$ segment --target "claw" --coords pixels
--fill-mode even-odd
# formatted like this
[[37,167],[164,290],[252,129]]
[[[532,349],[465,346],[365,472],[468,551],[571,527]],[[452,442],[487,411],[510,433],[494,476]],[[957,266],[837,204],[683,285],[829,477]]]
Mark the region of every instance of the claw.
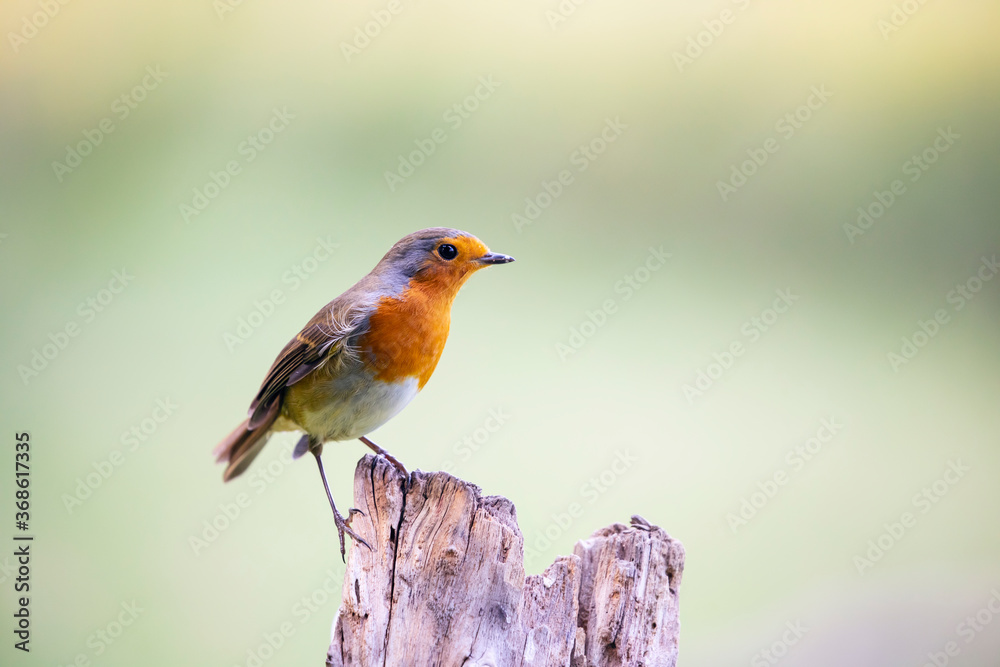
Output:
[[[350,518],[346,521],[335,508],[334,515],[340,543],[340,551],[343,559],[346,563],[346,548],[344,536],[346,532],[355,542],[363,545],[371,551],[371,546],[354,531],[350,526]],[[353,517],[353,512],[358,510],[352,510],[349,513],[349,517]]]
[[403,464],[394,457],[386,452],[382,455],[402,473],[404,477],[409,477],[409,473]]
[[359,439],[377,454],[383,457],[388,461],[402,473],[404,477],[409,478],[409,473],[403,464],[387,451],[369,439],[365,436],[361,436]]

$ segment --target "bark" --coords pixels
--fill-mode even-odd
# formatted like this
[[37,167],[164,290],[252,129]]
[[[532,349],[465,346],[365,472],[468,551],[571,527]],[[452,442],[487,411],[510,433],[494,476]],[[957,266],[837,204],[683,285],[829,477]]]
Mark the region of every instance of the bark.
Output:
[[513,504],[503,496],[482,497],[478,487],[442,472],[413,472],[407,479],[383,458],[368,455],[357,464],[354,486],[355,504],[365,515],[355,515],[352,526],[373,548],[351,544],[345,575],[342,599],[326,664],[332,667],[402,665],[429,665],[477,667],[622,666],[675,667],[678,649],[678,592],[684,564],[684,547],[661,529],[634,515],[630,525],[614,524],[577,543],[573,555],[560,557],[540,575],[524,576],[523,543]]

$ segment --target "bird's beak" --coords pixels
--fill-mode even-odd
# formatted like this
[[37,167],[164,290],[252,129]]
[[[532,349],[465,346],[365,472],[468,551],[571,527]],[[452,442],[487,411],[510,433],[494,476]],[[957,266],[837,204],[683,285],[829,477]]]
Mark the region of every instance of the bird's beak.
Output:
[[490,252],[477,259],[479,262],[486,265],[503,264],[509,263],[515,261],[513,257],[504,254]]

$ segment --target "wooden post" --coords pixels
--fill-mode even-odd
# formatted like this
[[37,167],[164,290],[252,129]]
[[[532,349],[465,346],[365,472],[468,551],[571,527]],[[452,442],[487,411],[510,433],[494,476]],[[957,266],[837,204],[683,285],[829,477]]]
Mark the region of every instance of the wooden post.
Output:
[[481,497],[479,487],[442,472],[413,472],[408,480],[383,458],[367,455],[357,465],[354,484],[355,504],[365,515],[355,515],[352,526],[373,548],[351,544],[343,586],[343,596],[326,662],[331,667],[365,666],[522,667],[562,666],[573,667],[624,666],[675,667],[678,650],[678,592],[684,564],[684,547],[661,529],[635,516],[629,526],[614,524],[577,543],[573,555],[560,557],[541,575],[524,576],[523,541],[512,502],[500,496]]

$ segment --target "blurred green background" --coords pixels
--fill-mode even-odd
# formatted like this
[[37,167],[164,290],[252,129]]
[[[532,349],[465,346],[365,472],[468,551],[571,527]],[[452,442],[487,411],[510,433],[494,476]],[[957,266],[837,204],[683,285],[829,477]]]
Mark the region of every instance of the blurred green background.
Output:
[[[210,2],[17,2],[0,8],[0,124],[1,420],[5,439],[3,540],[13,532],[13,432],[32,435],[33,633],[30,655],[13,650],[11,557],[0,557],[5,665],[136,664],[248,665],[273,633],[291,628],[264,665],[321,665],[343,575],[334,530],[314,464],[282,462],[293,436],[275,438],[245,477],[224,486],[209,451],[238,422],[278,350],[318,308],[356,281],[405,233],[436,224],[466,229],[519,261],[475,276],[456,301],[449,347],[424,393],[373,437],[414,469],[447,469],[515,502],[534,573],[596,529],[637,512],[683,541],[689,555],[681,593],[681,665],[828,665],[922,665],[953,640],[960,652],[948,664],[995,666],[1000,649],[1000,580],[1000,347],[1000,280],[977,282],[1000,247],[1000,66],[997,2],[677,2]],[[325,449],[334,496],[347,505],[360,442]],[[444,137],[403,182],[386,178],[436,131]],[[820,432],[824,419],[843,425],[807,460],[795,451]],[[858,233],[859,206],[876,212],[892,198],[880,217]],[[775,290],[790,290],[795,302],[774,319]],[[671,255],[655,272],[645,269],[651,246]],[[564,169],[573,180],[551,201],[546,194]],[[574,502],[584,509],[567,527],[562,516]],[[116,632],[123,602],[130,625]]]

